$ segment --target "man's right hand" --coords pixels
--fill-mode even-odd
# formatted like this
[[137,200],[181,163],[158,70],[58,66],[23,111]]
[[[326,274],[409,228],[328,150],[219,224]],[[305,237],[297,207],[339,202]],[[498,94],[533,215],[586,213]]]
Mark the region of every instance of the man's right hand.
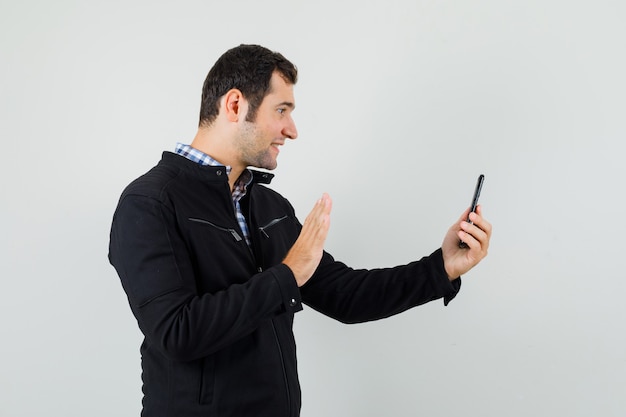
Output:
[[332,201],[329,195],[324,193],[321,199],[317,201],[314,207],[305,220],[302,229],[298,238],[282,262],[290,268],[294,275],[298,286],[300,287],[306,283],[314,273],[320,262],[323,254],[324,245],[330,226],[330,214],[332,207]]

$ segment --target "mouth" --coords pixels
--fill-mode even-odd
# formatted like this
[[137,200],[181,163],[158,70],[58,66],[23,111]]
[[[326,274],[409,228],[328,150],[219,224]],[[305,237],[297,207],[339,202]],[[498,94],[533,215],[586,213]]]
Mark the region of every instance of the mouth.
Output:
[[280,151],[279,147],[283,145],[283,143],[272,143],[271,145],[271,149],[272,147],[278,154]]

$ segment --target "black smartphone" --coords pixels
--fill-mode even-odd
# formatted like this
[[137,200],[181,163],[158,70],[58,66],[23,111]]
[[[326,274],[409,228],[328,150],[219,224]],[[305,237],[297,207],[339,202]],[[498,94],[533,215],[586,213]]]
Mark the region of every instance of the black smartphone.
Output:
[[[484,180],[484,176],[482,173],[478,178],[474,192],[474,193],[471,204],[471,208],[470,212],[475,212],[478,202]],[[462,248],[468,248],[468,246],[465,242],[461,241],[459,243],[459,247]],[[471,222],[468,214],[467,222],[471,224]]]

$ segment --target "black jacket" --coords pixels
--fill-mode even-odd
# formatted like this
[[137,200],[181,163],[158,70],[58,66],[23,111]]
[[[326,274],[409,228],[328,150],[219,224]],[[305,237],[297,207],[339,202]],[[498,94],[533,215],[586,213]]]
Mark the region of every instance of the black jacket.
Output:
[[290,269],[281,262],[299,234],[301,227],[289,202],[262,184],[271,181],[272,174],[255,171],[253,182],[241,203],[251,234],[251,248],[246,244],[235,216],[226,173],[223,167],[203,166],[166,151],[158,165],[129,185],[123,192],[114,216],[110,238],[109,259],[117,270],[132,310],[145,337],[141,347],[144,397],[142,415],[148,417],[243,416],[292,417],[300,415],[300,393],[296,365],[295,343],[292,329],[294,314],[301,309],[303,302],[324,314],[349,324],[387,317],[423,303],[443,297],[447,303],[459,291],[460,279],[450,283],[443,268],[441,251],[405,266],[368,271],[351,269],[325,253],[317,271],[305,286],[298,288]]

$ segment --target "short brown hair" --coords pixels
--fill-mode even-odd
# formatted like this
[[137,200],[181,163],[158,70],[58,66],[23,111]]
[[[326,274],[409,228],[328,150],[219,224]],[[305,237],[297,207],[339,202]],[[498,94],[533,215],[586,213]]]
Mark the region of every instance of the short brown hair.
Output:
[[209,72],[203,84],[199,123],[200,126],[208,126],[213,123],[219,112],[219,102],[222,96],[235,87],[240,90],[249,103],[247,120],[254,121],[259,106],[269,91],[272,74],[277,70],[287,83],[296,84],[297,80],[297,68],[281,54],[257,45],[241,45],[225,52],[216,62]]

